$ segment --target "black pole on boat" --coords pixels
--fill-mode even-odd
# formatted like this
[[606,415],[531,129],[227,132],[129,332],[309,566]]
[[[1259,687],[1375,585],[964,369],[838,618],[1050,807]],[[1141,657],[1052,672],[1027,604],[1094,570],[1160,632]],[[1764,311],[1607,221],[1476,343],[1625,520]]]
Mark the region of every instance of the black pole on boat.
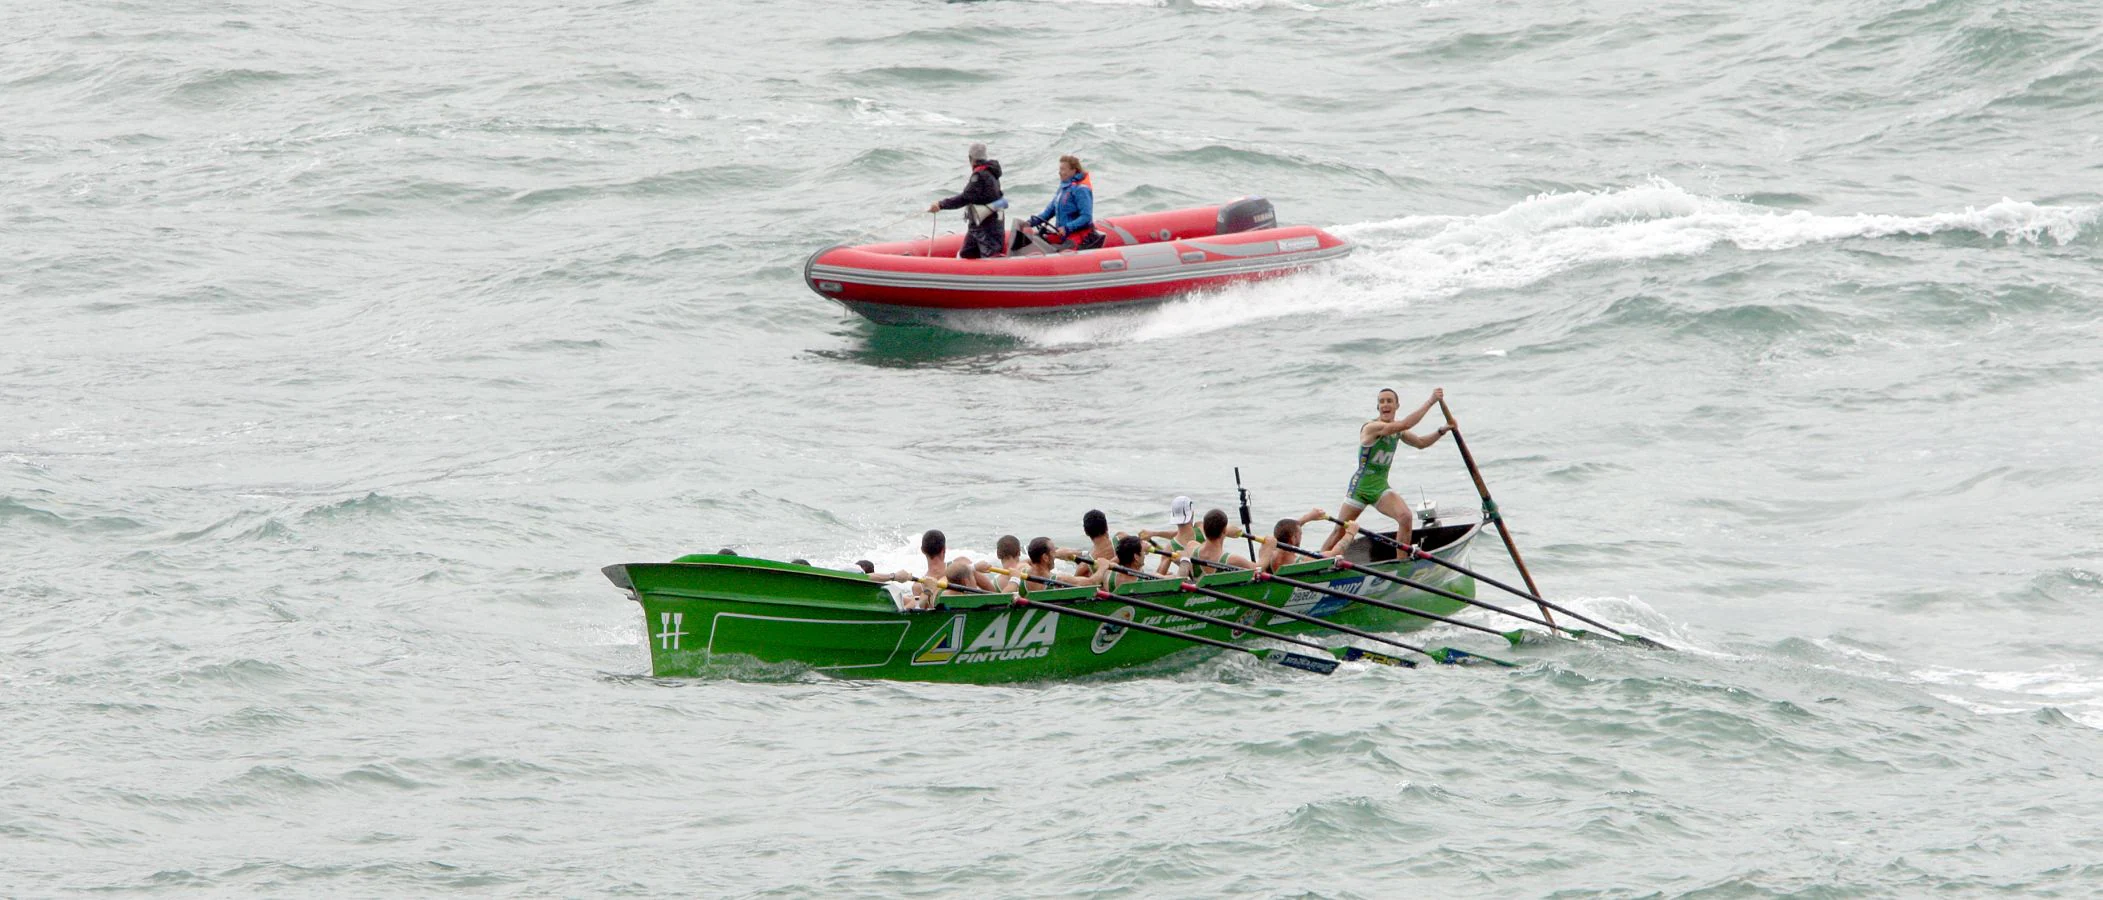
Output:
[[[1333,654],[1340,653],[1316,642],[1185,610],[1136,597],[1116,594],[1097,588],[1094,599],[1110,602],[1126,603],[1136,607],[1226,628],[1232,631],[1244,632],[1260,637],[1317,649]],[[1358,655],[1349,655],[1341,657],[1353,661],[1362,658],[1381,664],[1414,667],[1409,661],[1358,651]],[[1024,575],[1026,579],[1060,587],[1073,587],[1040,576]],[[1067,609],[1064,604],[1047,604],[1040,601],[1038,605],[1050,608]],[[1013,574],[1006,570],[998,570],[1003,574]],[[1357,648],[1343,648],[1345,652]]]
[[[1332,622],[1313,616],[1254,600],[1245,599],[1220,591],[1200,586],[1187,579],[1177,579],[1180,591],[1214,598],[1265,613],[1273,613],[1289,619],[1416,652],[1443,664],[1455,664],[1465,658],[1478,656],[1453,648],[1440,648],[1435,651],[1350,626]],[[1148,580],[1164,580],[1115,563],[1108,565],[1111,570]],[[1252,633],[1259,633],[1249,626],[1230,623],[1230,627]],[[1490,660],[1508,666],[1513,664]]]
[[1238,466],[1235,466],[1234,472],[1239,501],[1239,514],[1241,526],[1248,544],[1249,553],[1251,558],[1255,558],[1256,552],[1252,531],[1252,518],[1249,500],[1248,491],[1243,486]]
[[[1521,598],[1564,613],[1578,620],[1598,627],[1619,640],[1652,649],[1670,650],[1674,648],[1643,636],[1626,633],[1575,611],[1528,593],[1463,565],[1443,559],[1427,551],[1404,544],[1377,532],[1360,532],[1395,549],[1402,558],[1424,560],[1509,592]],[[1353,565],[1347,567],[1372,575],[1454,597],[1460,596],[1423,585],[1415,581]],[[1467,598],[1461,598],[1470,604],[1497,611],[1538,624],[1550,625],[1542,620],[1511,610]],[[1590,636],[1590,632],[1577,629],[1558,628],[1563,632],[1580,638]]]
[[1192,559],[1197,564],[1222,571],[1237,572],[1254,572],[1254,580],[1275,583],[1336,598],[1487,633],[1504,639],[1514,646],[1524,643],[1524,630],[1501,632],[1490,627],[1371,598],[1300,580],[1286,577],[1261,569],[1251,570],[1221,562]]
[[[1332,673],[1339,666],[1336,658],[1323,659],[1283,650],[1251,648],[1211,638],[1188,634],[1171,629],[1080,610],[1065,604],[1052,604],[1018,597],[1012,605],[1016,607],[1037,606],[1082,619],[1178,639],[1197,644],[1250,654],[1262,659],[1285,667],[1327,675]],[[1111,599],[1129,602],[1129,598],[1121,598],[1102,592]]]

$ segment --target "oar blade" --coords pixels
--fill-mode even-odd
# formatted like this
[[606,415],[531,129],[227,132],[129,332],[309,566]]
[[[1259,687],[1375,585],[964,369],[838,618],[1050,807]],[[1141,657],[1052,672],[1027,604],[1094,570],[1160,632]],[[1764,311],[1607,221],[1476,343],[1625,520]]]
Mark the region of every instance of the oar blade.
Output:
[[1638,635],[1617,632],[1609,634],[1580,629],[1563,629],[1563,633],[1572,639],[1611,644],[1625,644],[1655,650],[1674,651],[1675,648]]
[[1628,633],[1620,633],[1621,637],[1624,641],[1647,649],[1673,651],[1675,648],[1642,636]]
[[1485,655],[1450,647],[1439,647],[1431,650],[1427,655],[1442,664],[1455,665],[1462,665],[1480,662],[1493,664],[1501,667],[1516,668],[1517,664]]
[[1339,651],[1343,660],[1353,662],[1363,661],[1375,664],[1395,667],[1414,668],[1417,663],[1408,659],[1367,650],[1354,646],[1346,646]]
[[1285,667],[1326,675],[1333,673],[1341,663],[1333,657],[1325,659],[1277,649],[1266,649],[1255,652],[1262,660]]
[[1509,642],[1511,646],[1517,647],[1527,642],[1530,632],[1524,629],[1511,630],[1500,634]]

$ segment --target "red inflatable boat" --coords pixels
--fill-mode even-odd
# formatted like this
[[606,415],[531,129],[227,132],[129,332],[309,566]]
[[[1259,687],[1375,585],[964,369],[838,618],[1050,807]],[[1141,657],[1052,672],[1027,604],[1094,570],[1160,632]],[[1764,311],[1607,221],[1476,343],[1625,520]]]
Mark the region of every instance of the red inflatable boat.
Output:
[[1226,204],[1097,220],[1095,226],[1106,241],[1101,248],[1045,254],[1032,252],[991,259],[958,259],[961,233],[927,240],[854,246],[836,245],[816,252],[805,264],[804,278],[812,290],[876,322],[888,324],[932,323],[955,313],[1034,313],[1067,312],[1158,300],[1177,294],[1278,275],[1350,253],[1350,243],[1312,226],[1277,226],[1270,202],[1253,196]]

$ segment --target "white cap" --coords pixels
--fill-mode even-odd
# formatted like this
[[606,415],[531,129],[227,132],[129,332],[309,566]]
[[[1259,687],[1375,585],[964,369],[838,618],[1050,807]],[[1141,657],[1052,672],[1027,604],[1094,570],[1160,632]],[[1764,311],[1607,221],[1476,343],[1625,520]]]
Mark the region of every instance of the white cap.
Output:
[[1193,501],[1188,496],[1176,496],[1172,502],[1170,512],[1171,523],[1178,525],[1189,524],[1194,521]]

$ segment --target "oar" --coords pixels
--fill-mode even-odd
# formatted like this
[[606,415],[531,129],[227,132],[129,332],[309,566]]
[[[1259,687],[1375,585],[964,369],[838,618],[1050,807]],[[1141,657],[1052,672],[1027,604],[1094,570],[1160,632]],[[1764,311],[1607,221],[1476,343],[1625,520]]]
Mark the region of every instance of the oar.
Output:
[[[1568,629],[1561,629],[1539,618],[1472,598],[1429,584],[1357,564],[1340,556],[1327,558],[1335,568],[1359,573],[1491,611],[1500,613],[1549,628],[1551,634],[1558,634]],[[1267,539],[1288,551],[1305,556],[1321,558],[1318,552],[1273,539]],[[1360,532],[1385,540],[1392,545],[1393,541],[1373,532]]]
[[1509,554],[1532,596],[1540,606],[1543,617],[1552,623],[1549,605],[1539,599],[1541,594],[1525,565],[1509,529],[1493,499],[1446,402],[1442,396],[1438,400],[1443,417],[1475,485],[1481,500],[1484,521],[1494,523]]
[[[1626,633],[1575,611],[1526,592],[1460,564],[1448,561],[1414,546],[1404,544],[1377,532],[1360,532],[1391,547],[1406,558],[1425,560],[1509,592],[1521,598],[1564,613],[1583,622],[1596,626],[1619,640],[1653,649],[1670,650],[1674,648],[1643,636]],[[1547,623],[1514,611],[1474,601],[1468,602],[1541,624]],[[1424,588],[1428,586],[1364,568],[1353,566],[1357,570]],[[1591,637],[1592,633],[1583,629],[1559,629],[1578,638]]]
[[[1342,659],[1354,661],[1361,659],[1385,665],[1408,667],[1415,667],[1410,661],[1350,648],[1334,650],[1319,643],[1258,628],[1253,628],[1234,622],[1126,595],[1117,595],[1101,589],[1096,589],[1094,599],[1128,604],[1133,606],[1227,628],[1231,631],[1243,631],[1260,637],[1317,649]],[[1056,585],[1056,581],[1033,575],[1023,575],[1025,579]],[[1039,601],[1038,605],[1050,608],[1067,609],[1063,604],[1047,604]],[[989,569],[1004,574],[1013,574],[1005,570]],[[1169,630],[1178,636],[1193,637],[1182,633]],[[1121,624],[1125,620],[1113,620]]]
[[[1304,623],[1403,648],[1423,655],[1443,664],[1455,664],[1478,655],[1449,648],[1427,649],[1360,629],[1253,600],[1244,599],[1224,592],[1200,586],[1187,579],[1178,579],[1180,591],[1210,597],[1266,613],[1272,613]],[[1109,569],[1147,580],[1166,580],[1111,562]],[[1258,633],[1248,626],[1229,623],[1231,628]],[[1508,666],[1513,664],[1492,660]]]
[[1321,585],[1281,576],[1266,570],[1252,570],[1223,563],[1192,558],[1194,563],[1223,571],[1244,572],[1255,571],[1254,580],[1272,582],[1332,597],[1470,629],[1501,637],[1514,646],[1523,643],[1525,631],[1521,630],[1501,632],[1487,626],[1451,618],[1421,610],[1353,594]]

